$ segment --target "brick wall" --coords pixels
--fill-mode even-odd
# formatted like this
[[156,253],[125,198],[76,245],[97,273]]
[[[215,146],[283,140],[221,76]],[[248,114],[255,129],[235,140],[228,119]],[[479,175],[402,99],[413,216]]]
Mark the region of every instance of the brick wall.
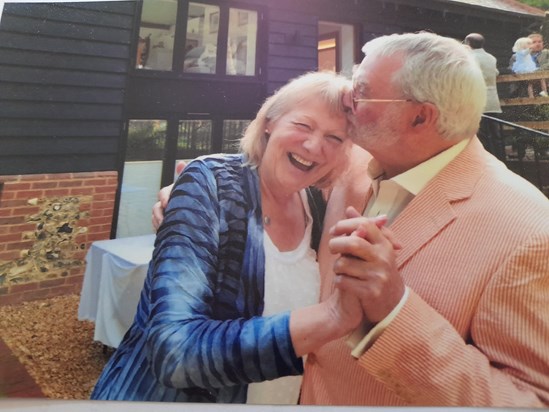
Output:
[[13,304],[71,293],[80,293],[85,265],[85,255],[91,243],[96,240],[108,239],[110,235],[117,182],[117,172],[89,172],[83,173],[45,174],[35,175],[0,176],[0,305]]

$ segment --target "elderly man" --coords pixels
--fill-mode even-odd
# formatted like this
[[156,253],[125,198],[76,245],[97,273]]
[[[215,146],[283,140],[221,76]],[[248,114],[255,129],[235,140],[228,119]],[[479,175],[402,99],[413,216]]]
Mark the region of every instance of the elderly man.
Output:
[[[483,75],[466,47],[454,40],[427,33],[382,36],[367,43],[363,49],[366,55],[354,76],[354,88],[345,98],[356,144],[369,152],[356,149],[348,173],[331,192],[318,258],[321,269],[321,300],[325,300],[338,287],[356,312],[357,299],[364,323],[349,337],[318,346],[312,333],[301,394],[302,404],[396,406],[490,406],[541,407],[549,405],[549,200],[530,184],[513,173],[484,149],[475,135],[485,103]],[[379,228],[370,216],[387,215],[391,229]],[[392,235],[400,241],[401,249],[395,248]]]
[[[366,55],[354,77],[354,90],[345,100],[351,109],[356,143],[374,156],[366,172],[355,163],[345,183],[333,189],[328,206],[324,236],[319,253],[322,277],[321,300],[327,297],[334,286],[360,297],[365,317],[364,334],[352,337],[353,351],[343,339],[329,343],[307,356],[301,402],[308,404],[498,406],[549,406],[549,201],[537,189],[513,173],[483,148],[475,134],[485,102],[482,74],[466,47],[454,40],[427,33],[386,36],[372,40],[363,49]],[[365,217],[342,219],[349,205],[369,216],[388,214],[391,230],[403,246],[396,254],[386,236]]]
[[[498,94],[496,80],[499,73],[497,66],[497,59],[491,54],[485,51],[484,47],[485,41],[484,36],[478,33],[469,33],[464,40],[464,44],[468,45],[471,49],[472,54],[481,69],[486,86],[486,104],[483,113],[493,116],[502,112]],[[487,150],[502,160],[505,158],[505,154],[499,125],[495,122],[483,117],[481,120],[478,136]]]

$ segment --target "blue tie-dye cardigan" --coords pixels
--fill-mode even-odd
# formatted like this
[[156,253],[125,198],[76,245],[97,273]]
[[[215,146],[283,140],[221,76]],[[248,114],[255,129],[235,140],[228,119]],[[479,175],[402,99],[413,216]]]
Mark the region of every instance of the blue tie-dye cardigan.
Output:
[[264,261],[262,215],[257,171],[245,166],[242,155],[207,156],[190,163],[175,185],[157,239],[134,322],[103,371],[92,394],[92,399],[211,402],[246,402],[247,383],[302,373],[302,362],[294,353],[289,332],[289,312],[262,318],[264,290]]

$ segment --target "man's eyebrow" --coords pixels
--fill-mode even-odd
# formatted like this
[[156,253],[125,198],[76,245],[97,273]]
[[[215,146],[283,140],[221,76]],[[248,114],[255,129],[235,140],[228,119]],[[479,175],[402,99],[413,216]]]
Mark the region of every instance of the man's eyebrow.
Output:
[[361,93],[362,94],[367,93],[370,89],[369,85],[366,82],[362,81],[355,81],[353,85],[353,89],[357,92]]

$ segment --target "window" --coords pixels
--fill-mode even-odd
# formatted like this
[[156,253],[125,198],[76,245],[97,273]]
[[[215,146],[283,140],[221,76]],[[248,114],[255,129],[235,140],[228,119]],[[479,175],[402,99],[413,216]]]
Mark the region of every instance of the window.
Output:
[[[152,207],[157,200],[157,194],[160,187],[170,184],[175,178],[176,165],[181,159],[187,163],[198,156],[219,152],[238,153],[239,141],[251,120],[245,119],[204,118],[199,119],[139,120],[129,120],[126,154],[123,170],[116,237],[120,238],[154,233],[150,217]],[[174,154],[172,147],[176,149]]]
[[234,153],[238,152],[240,140],[246,128],[249,124],[251,120],[223,120],[223,132],[222,151],[225,153]]
[[197,156],[212,153],[212,120],[183,120],[179,122],[177,146],[177,153],[176,157],[179,159],[186,159],[193,158]]
[[212,74],[216,72],[217,50],[220,16],[220,10],[218,6],[195,3],[189,3],[187,25],[186,41],[185,43],[184,72],[191,73],[207,73]]
[[177,0],[145,0],[142,7],[141,22],[137,49],[136,68],[143,69],[165,71],[172,70],[174,45],[175,27],[177,12]]
[[[258,11],[196,2],[179,2],[175,0],[143,0],[138,43],[136,53],[136,69],[170,71],[211,75],[220,74],[231,76],[255,76],[257,64]],[[187,29],[177,30],[176,23],[183,21]]]
[[255,75],[255,70],[256,54],[255,56],[257,33],[257,12],[239,9],[230,9],[229,16],[229,27],[227,49],[227,61],[226,74],[231,75],[242,75],[251,76]]
[[154,233],[150,217],[152,207],[157,199],[157,194],[160,187],[166,137],[167,122],[163,120],[129,120],[127,148],[121,191],[116,238]]

